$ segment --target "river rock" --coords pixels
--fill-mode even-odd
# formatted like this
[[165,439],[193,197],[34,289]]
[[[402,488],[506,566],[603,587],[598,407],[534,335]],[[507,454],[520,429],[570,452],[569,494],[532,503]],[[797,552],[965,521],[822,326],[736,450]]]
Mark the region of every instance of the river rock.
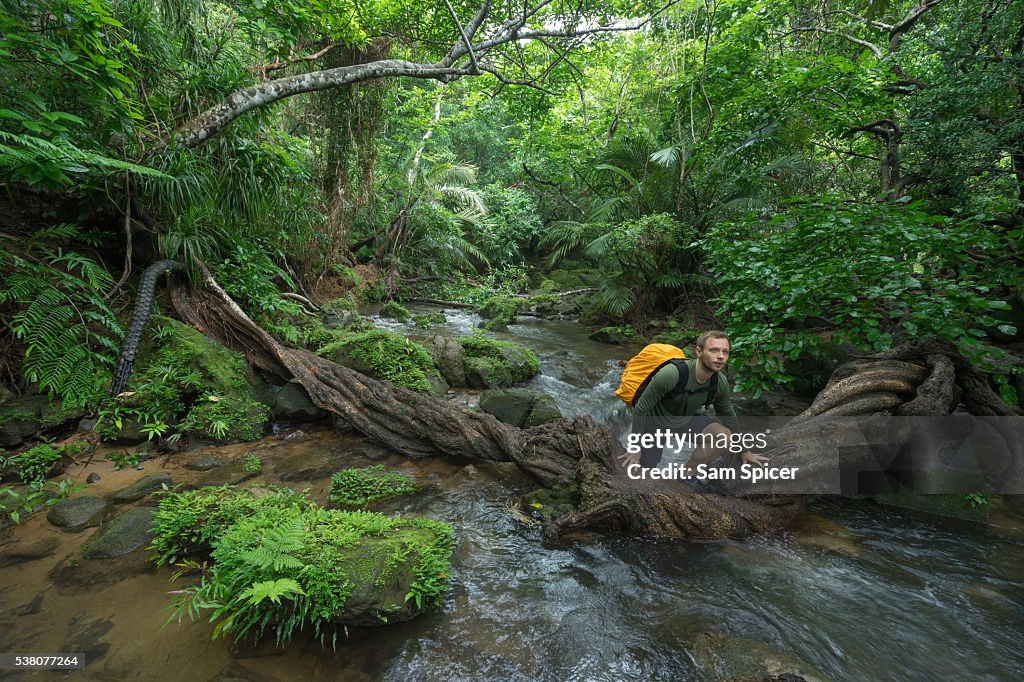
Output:
[[275,397],[272,409],[274,418],[281,421],[298,422],[312,422],[323,418],[327,412],[314,405],[301,385],[296,382],[292,381],[281,388]]
[[275,475],[282,481],[309,481],[328,477],[345,466],[345,459],[339,451],[321,449],[313,452],[298,452],[279,461],[274,468]]
[[441,375],[450,386],[468,386],[466,373],[463,363],[464,352],[460,343],[454,339],[439,335],[436,335],[423,345],[433,360]]
[[529,428],[561,417],[562,415],[551,397],[540,392],[521,388],[509,388],[507,389],[492,389],[484,392],[480,399],[480,407],[483,411],[493,415],[503,422],[514,426]]
[[165,486],[171,487],[172,480],[170,476],[166,474],[151,474],[140,479],[128,486],[112,494],[110,498],[113,502],[118,504],[135,501],[144,497],[151,492],[161,489]]
[[592,333],[589,337],[590,339],[601,343],[620,345],[629,344],[637,341],[633,337],[625,335],[616,328],[606,327]]
[[101,639],[114,627],[112,621],[100,618],[94,618],[87,613],[80,613],[72,618],[68,625],[68,631],[66,640],[60,650],[64,652],[83,654],[89,664],[93,665],[109,651],[111,645]]
[[219,466],[205,473],[196,484],[201,487],[206,486],[237,485],[249,479],[256,477],[261,472],[257,471],[246,471],[243,460],[241,457],[224,466]]
[[88,544],[82,552],[86,559],[102,559],[122,556],[150,543],[154,534],[151,528],[154,516],[155,507],[139,507],[130,509],[103,526],[95,539]]
[[196,471],[207,471],[223,465],[223,461],[218,456],[206,454],[207,455],[198,455],[187,461],[184,465],[187,468]]
[[0,448],[14,448],[20,446],[28,438],[40,430],[56,427],[66,422],[82,418],[86,414],[83,408],[71,408],[65,409],[59,401],[51,402],[45,394],[28,394],[19,398],[6,402],[0,410]]
[[5,545],[0,556],[0,567],[4,567],[38,560],[53,555],[60,545],[60,539],[51,535],[41,537],[27,538]]
[[105,511],[110,507],[107,501],[94,497],[86,496],[62,500],[53,505],[47,515],[47,520],[55,526],[65,531],[78,532],[86,528],[101,525]]
[[100,481],[101,477],[97,472],[91,472],[86,479],[86,484],[94,484]]
[[828,682],[830,678],[803,661],[773,649],[769,646],[758,641],[733,637],[716,633],[701,633],[695,640],[692,651],[693,657],[704,669],[710,679],[735,681],[744,680],[766,680],[820,682]]

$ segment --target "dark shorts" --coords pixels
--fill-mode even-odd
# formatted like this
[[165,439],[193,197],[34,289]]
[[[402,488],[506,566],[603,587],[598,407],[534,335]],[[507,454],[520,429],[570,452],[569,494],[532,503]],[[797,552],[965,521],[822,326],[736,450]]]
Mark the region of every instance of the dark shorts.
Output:
[[715,423],[717,420],[712,417],[705,415],[699,415],[692,418],[687,424],[685,428],[689,431],[695,434],[702,433],[710,424]]

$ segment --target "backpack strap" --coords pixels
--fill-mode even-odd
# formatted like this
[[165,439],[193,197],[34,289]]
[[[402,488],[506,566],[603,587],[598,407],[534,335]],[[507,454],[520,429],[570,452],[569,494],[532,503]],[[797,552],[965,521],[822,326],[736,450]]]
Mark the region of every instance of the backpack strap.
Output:
[[674,359],[669,361],[676,366],[679,374],[679,379],[675,387],[665,395],[665,398],[671,398],[685,393],[691,395],[707,391],[707,398],[704,404],[705,409],[711,407],[714,403],[717,397],[719,385],[719,373],[715,372],[710,379],[708,387],[691,391],[686,388],[688,382],[689,368],[686,360],[678,359]]
[[663,363],[659,367],[649,374],[635,392],[633,403],[634,404],[655,374],[668,364],[672,364],[676,366],[678,373],[678,379],[676,384],[662,399],[670,399],[685,393],[690,395],[707,391],[708,395],[704,407],[711,407],[717,398],[718,388],[718,372],[713,374],[706,389],[702,388],[691,392],[686,388],[689,376],[689,368],[686,359],[670,359]]

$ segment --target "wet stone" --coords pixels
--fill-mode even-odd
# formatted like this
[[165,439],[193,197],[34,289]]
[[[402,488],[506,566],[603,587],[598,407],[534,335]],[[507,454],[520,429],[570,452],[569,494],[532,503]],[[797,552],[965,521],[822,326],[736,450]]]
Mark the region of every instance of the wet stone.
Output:
[[101,480],[101,476],[97,473],[93,471],[86,479],[87,484],[93,484],[98,482]]
[[223,465],[223,461],[218,457],[214,455],[197,455],[184,464],[186,468],[197,471],[207,471]]
[[162,489],[164,485],[170,486],[172,481],[170,476],[166,474],[151,474],[140,479],[131,485],[116,492],[111,496],[111,500],[116,503],[122,503],[135,501],[141,499],[151,492]]
[[92,664],[106,655],[110,648],[110,644],[101,640],[113,627],[112,621],[100,618],[90,618],[88,614],[82,613],[73,617],[68,625],[68,634],[65,643],[60,650],[66,652],[83,653],[86,661]]
[[210,486],[237,485],[258,475],[261,472],[251,471],[245,471],[243,459],[239,458],[238,459],[224,466],[220,466],[205,473],[197,482],[197,486]]
[[344,457],[337,451],[324,449],[314,452],[300,452],[281,460],[274,468],[275,473],[281,481],[308,481],[328,477],[344,466]]
[[152,527],[155,508],[149,507],[140,507],[131,509],[117,517],[103,527],[96,538],[85,547],[82,554],[89,559],[99,559],[117,557],[127,554],[149,543],[153,537]]
[[99,498],[86,496],[72,499],[61,500],[52,506],[47,516],[47,520],[56,527],[66,531],[77,532],[89,527],[98,526],[102,522],[104,513],[108,506],[108,502]]
[[5,545],[0,553],[0,567],[4,567],[38,560],[53,555],[60,545],[60,541],[57,537],[50,536],[23,540]]

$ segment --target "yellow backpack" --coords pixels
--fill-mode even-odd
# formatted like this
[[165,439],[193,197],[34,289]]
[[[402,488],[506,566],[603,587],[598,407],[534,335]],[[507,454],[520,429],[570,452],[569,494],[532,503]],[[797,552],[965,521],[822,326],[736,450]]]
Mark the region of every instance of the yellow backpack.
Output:
[[[688,357],[681,348],[667,344],[649,344],[627,362],[618,388],[615,393],[616,397],[632,407],[636,399],[656,372],[671,362],[677,366],[679,377],[677,384],[664,398],[670,398],[685,392],[688,379],[689,369],[685,361]],[[706,407],[712,405],[716,398],[718,386],[718,376],[715,372],[706,389],[701,389],[692,393],[707,391]]]

